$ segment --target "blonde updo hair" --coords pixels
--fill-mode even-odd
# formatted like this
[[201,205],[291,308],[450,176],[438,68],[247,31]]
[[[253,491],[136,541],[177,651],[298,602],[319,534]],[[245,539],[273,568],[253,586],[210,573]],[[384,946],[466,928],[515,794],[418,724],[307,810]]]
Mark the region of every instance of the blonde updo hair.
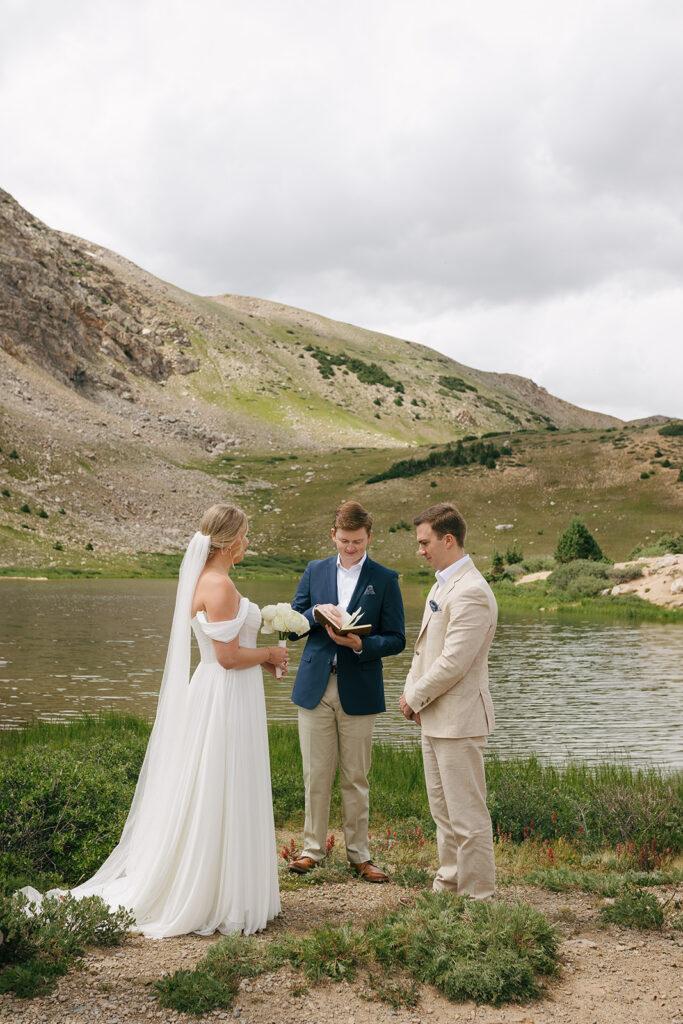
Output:
[[209,508],[201,518],[200,532],[211,537],[210,555],[219,550],[229,549],[248,527],[247,517],[243,510],[234,505],[226,504],[216,504]]

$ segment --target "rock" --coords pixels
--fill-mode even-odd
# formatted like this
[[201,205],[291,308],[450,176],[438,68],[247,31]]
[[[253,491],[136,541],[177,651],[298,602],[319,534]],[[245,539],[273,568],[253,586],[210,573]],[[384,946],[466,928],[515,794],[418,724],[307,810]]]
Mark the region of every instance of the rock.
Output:
[[678,561],[677,555],[670,554],[654,560],[651,564],[653,569],[658,569],[665,568],[670,566],[677,565]]
[[496,531],[505,531],[514,529],[514,524],[500,524],[495,526]]
[[671,586],[671,593],[672,595],[683,593],[683,576],[677,578],[672,581]]

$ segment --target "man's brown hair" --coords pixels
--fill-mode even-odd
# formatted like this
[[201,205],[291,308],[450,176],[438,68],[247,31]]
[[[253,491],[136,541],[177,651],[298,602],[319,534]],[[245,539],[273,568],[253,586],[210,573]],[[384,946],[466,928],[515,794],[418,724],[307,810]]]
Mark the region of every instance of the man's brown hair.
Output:
[[460,547],[464,547],[467,526],[463,517],[455,505],[451,503],[443,502],[430,507],[414,518],[413,522],[416,526],[427,522],[440,539],[447,534],[453,535]]
[[349,500],[341,503],[336,510],[332,527],[336,530],[341,529],[351,531],[355,531],[364,528],[369,535],[371,531],[373,520],[372,515],[357,501]]

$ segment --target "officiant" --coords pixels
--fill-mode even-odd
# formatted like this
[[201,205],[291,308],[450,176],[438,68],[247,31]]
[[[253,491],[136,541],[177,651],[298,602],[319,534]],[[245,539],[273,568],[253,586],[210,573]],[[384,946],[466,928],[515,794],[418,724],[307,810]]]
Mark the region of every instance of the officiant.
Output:
[[[304,875],[325,857],[331,793],[338,761],[339,765],[346,855],[353,870],[364,881],[382,883],[389,877],[371,862],[368,839],[369,789],[367,778],[371,762],[372,733],[377,715],[386,710],[383,685],[382,658],[400,653],[406,644],[403,604],[396,573],[369,558],[367,552],[372,530],[372,515],[357,501],[345,501],[337,508],[330,533],[337,553],[329,558],[308,562],[291,605],[309,620],[310,630],[292,691],[292,700],[298,707],[298,723],[305,787],[304,847],[301,856],[289,864],[290,871]],[[332,626],[319,624],[314,614],[316,610],[339,627],[343,626],[342,612],[358,613],[355,623],[371,627],[367,635],[351,632],[339,635]]]

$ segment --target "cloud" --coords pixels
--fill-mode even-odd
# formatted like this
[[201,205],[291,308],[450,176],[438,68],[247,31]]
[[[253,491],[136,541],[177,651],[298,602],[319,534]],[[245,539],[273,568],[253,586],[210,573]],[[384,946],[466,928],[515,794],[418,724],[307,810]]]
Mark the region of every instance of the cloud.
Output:
[[[682,402],[634,359],[623,360],[624,334],[656,364],[678,368],[683,260],[683,142],[678,125],[683,99],[683,71],[679,51],[683,11],[677,3],[639,0],[547,3],[464,2],[351,0],[347,5],[199,0],[193,5],[157,0],[25,4],[14,0],[0,46],[0,130],[15,142],[2,157],[2,185],[45,221],[113,248],[164,278],[201,293],[237,292],[271,298],[432,344],[476,366],[529,374],[560,396],[607,410],[678,411]],[[589,336],[600,375],[562,373],[567,345]]]

